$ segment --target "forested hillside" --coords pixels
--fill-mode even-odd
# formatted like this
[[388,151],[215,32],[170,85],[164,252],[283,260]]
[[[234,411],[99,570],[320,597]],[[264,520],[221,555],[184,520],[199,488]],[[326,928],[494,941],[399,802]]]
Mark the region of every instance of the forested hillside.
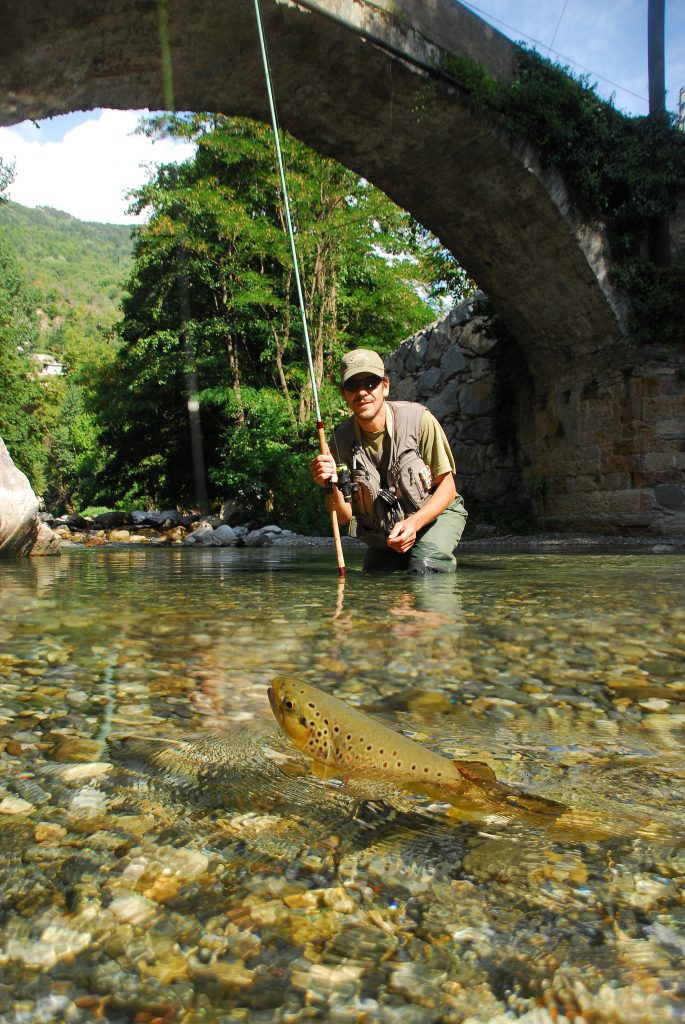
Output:
[[52,323],[58,318],[76,314],[109,327],[118,317],[124,283],[129,275],[132,264],[131,230],[127,226],[82,222],[63,212],[47,208],[30,209],[8,201],[0,206],[0,229],[12,245],[27,280],[37,291],[38,302]]

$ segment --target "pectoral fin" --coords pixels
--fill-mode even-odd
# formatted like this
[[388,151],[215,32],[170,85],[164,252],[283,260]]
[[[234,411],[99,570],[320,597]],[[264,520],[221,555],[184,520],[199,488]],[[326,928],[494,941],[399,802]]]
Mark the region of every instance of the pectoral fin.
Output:
[[462,776],[469,781],[478,782],[497,782],[496,776],[493,770],[488,764],[478,761],[465,762],[454,759],[453,763]]

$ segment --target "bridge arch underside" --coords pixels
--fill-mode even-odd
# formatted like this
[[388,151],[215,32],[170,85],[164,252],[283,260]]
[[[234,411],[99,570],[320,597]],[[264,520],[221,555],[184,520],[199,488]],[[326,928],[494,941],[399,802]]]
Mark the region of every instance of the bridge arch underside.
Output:
[[[460,90],[392,53],[393,47],[431,64],[445,51],[477,57],[498,76],[510,74],[515,47],[452,0],[434,0],[418,6],[409,1],[318,0],[319,13],[296,3],[261,2],[281,125],[295,136],[374,182],[441,239],[486,293],[516,339],[523,368],[519,398],[512,405],[511,437],[519,449],[522,492],[530,493],[536,478],[544,478],[550,494],[559,494],[558,520],[564,522],[563,496],[573,485],[564,464],[581,449],[591,453],[592,488],[606,490],[605,477],[616,470],[619,448],[623,491],[638,487],[636,454],[644,448],[644,430],[636,443],[634,410],[635,394],[626,386],[630,349],[621,332],[620,309],[607,284],[607,263],[602,235],[573,219],[562,185],[541,171],[531,148],[498,133],[471,110]],[[144,0],[112,0],[103,6],[86,0],[28,0],[20,6],[3,0],[3,37],[0,43],[0,124],[96,107],[163,109],[166,105],[158,4]],[[252,0],[167,0],[168,38],[176,109],[217,111],[268,120],[268,108]],[[606,398],[605,414],[574,417],[575,432],[548,451],[555,426],[540,409],[597,398],[598,389]],[[339,15],[391,46],[379,45],[341,25]],[[612,528],[610,509],[594,523]],[[647,525],[642,501],[634,526]],[[610,425],[619,415],[620,435]],[[580,517],[593,526],[592,513]]]

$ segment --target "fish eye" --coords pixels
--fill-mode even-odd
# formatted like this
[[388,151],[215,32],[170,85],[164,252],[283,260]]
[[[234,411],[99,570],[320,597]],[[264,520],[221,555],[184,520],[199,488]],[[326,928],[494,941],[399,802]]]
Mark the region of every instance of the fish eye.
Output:
[[294,709],[295,705],[293,701],[289,698],[287,698],[282,702],[285,709],[290,711]]

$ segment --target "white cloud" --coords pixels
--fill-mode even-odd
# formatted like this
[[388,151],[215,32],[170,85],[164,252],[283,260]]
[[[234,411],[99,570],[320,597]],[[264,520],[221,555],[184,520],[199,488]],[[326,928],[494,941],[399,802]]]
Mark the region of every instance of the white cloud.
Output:
[[133,134],[141,113],[134,111],[102,110],[93,112],[92,118],[76,125],[65,133],[62,141],[40,141],[40,130],[27,131],[25,126],[0,129],[0,155],[6,163],[15,161],[16,180],[9,190],[10,199],[27,207],[48,206],[67,212],[81,220],[111,223],[134,223],[136,219],[126,214],[128,191],[148,181],[150,166],[185,159],[192,155],[194,146],[168,139],[154,142],[143,136]]

